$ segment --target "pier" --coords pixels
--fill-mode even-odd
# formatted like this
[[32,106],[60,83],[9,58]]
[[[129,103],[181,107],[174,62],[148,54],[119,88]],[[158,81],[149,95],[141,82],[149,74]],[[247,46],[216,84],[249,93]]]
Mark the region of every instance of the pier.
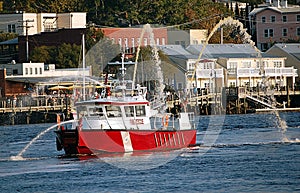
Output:
[[0,125],[28,124],[47,123],[52,123],[56,122],[57,113],[66,117],[70,116],[70,112],[71,104],[69,99],[65,96],[40,96],[36,97],[22,96],[17,96],[19,97],[3,98],[0,101]]
[[[229,88],[224,88],[220,91],[215,93],[202,92],[198,92],[197,95],[190,95],[187,102],[187,108],[193,111],[199,115],[224,114],[244,114],[258,112],[267,112],[271,110],[269,109],[274,109],[282,111],[296,111],[300,110],[300,90],[289,90],[285,89],[279,90],[274,90],[267,92],[256,88],[236,87],[227,87]],[[272,102],[272,96],[275,99]]]
[[[283,89],[279,90],[274,90],[270,93],[255,88],[237,87],[230,87],[226,88],[222,88],[219,92],[211,93],[204,89],[199,91],[196,93],[192,93],[185,100],[167,101],[167,108],[171,111],[179,111],[177,110],[193,112],[197,115],[226,114],[235,114],[258,113],[269,112],[275,109],[276,110],[281,112],[288,111],[300,111],[300,91]],[[60,114],[67,119],[72,116],[70,112],[73,102],[70,95],[61,95],[29,96],[18,96],[2,98],[0,100],[0,125],[30,124],[41,123],[55,123],[57,114]],[[271,99],[272,95],[273,96],[277,104],[272,103]]]

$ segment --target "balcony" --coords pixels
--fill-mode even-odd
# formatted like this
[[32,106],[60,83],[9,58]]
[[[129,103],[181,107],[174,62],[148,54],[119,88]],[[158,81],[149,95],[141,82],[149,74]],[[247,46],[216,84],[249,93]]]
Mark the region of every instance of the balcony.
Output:
[[[298,77],[297,71],[298,70],[293,67],[285,67],[281,68],[266,68],[264,69],[265,73],[266,76],[273,77],[278,77],[282,76],[289,77]],[[257,68],[238,68],[237,71],[237,77],[260,77],[261,75],[261,69]],[[231,74],[235,74],[233,73],[228,73]]]

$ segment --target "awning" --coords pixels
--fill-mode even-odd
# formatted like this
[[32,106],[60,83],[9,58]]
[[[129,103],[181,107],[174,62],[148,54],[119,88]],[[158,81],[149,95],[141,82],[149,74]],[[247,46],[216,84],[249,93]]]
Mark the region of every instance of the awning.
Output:
[[58,85],[50,88],[48,89],[50,90],[66,90],[70,88],[68,87]]

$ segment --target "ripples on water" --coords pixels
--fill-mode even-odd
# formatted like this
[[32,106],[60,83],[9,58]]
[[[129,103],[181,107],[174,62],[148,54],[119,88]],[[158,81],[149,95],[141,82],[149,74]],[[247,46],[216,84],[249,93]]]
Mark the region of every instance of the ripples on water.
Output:
[[[155,153],[150,153],[139,155],[128,154],[102,158],[91,158],[87,157],[77,158],[65,158],[62,153],[56,151],[55,136],[53,131],[48,132],[31,145],[23,154],[24,160],[15,161],[10,158],[16,155],[38,134],[53,125],[50,124],[6,126],[0,127],[0,176],[1,192],[125,192],[252,192],[300,192],[300,142],[300,124],[299,113],[281,113],[280,117],[287,123],[287,131],[283,133],[273,114],[227,115],[223,117],[200,116],[197,134],[197,143],[203,144],[192,149],[171,152]],[[216,139],[212,146],[205,146],[203,139],[211,135]],[[282,141],[283,134],[291,141],[287,142]],[[216,132],[216,127],[221,129]]]

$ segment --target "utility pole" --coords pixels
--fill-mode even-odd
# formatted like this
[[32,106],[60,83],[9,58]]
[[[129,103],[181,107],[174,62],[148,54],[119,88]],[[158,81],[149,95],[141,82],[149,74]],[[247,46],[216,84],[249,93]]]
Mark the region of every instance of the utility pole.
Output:
[[[29,26],[28,23],[30,22],[34,22],[34,20],[32,20],[26,19],[28,20],[19,21],[22,22],[22,26],[17,26],[20,27],[25,28],[26,42],[26,60],[28,63],[29,59],[29,45],[28,30],[29,28],[33,27],[33,25]],[[25,26],[24,24],[25,22]]]

